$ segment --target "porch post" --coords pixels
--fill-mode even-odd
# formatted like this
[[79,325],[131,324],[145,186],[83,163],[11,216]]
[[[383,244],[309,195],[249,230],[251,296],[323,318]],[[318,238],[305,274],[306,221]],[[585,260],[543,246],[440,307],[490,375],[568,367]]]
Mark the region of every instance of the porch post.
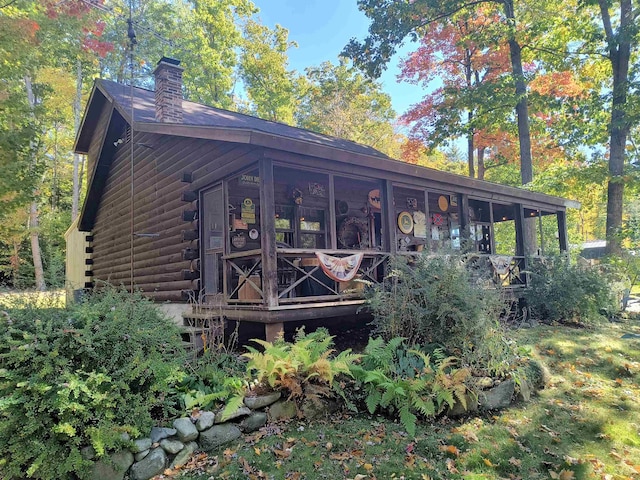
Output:
[[393,186],[391,181],[387,180],[382,183],[383,190],[382,194],[384,219],[383,221],[384,231],[384,240],[388,251],[392,254],[397,253],[396,228],[396,219],[393,196]]
[[514,215],[516,234],[516,256],[524,256],[527,250],[525,245],[524,224],[525,223],[524,208],[522,204],[514,204]]
[[469,213],[469,200],[468,195],[464,194],[457,194],[458,200],[459,217],[460,225],[461,250],[461,252],[465,241],[469,239],[469,226],[470,222]]
[[566,211],[557,211],[557,221],[559,241],[559,248],[562,253],[566,253],[568,250],[568,237],[566,219]]
[[274,307],[278,305],[277,279],[276,231],[275,228],[275,208],[273,174],[273,163],[271,159],[267,158],[262,158],[259,163],[260,189],[260,213],[262,260],[262,280],[263,304],[268,307]]

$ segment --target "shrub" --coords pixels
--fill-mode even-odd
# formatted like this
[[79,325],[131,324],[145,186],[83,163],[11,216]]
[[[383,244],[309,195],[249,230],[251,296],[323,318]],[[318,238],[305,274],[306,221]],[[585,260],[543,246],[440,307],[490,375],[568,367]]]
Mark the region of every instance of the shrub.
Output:
[[525,290],[524,296],[531,315],[543,321],[578,322],[593,321],[608,315],[619,310],[615,294],[613,293],[608,275],[598,268],[569,261],[568,257],[548,257],[543,261],[531,262],[529,270],[531,279],[529,288]]
[[373,324],[377,333],[387,340],[399,336],[405,337],[410,345],[426,345],[435,343],[443,347],[450,353],[459,356],[466,350],[480,343],[488,327],[494,325],[502,305],[498,291],[493,288],[484,288],[473,282],[465,266],[464,256],[434,256],[420,255],[410,262],[403,257],[393,257],[390,261],[390,272],[383,285],[373,286],[368,298],[374,317]]
[[29,477],[43,479],[88,478],[91,463],[81,455],[82,447],[91,445],[99,457],[123,442],[122,434],[126,432],[133,437],[150,428],[153,422],[151,412],[164,413],[171,409],[176,400],[166,395],[180,370],[183,354],[177,327],[162,315],[154,305],[140,296],[109,288],[90,296],[84,303],[66,309],[41,309],[29,304],[7,310],[0,321],[0,452],[2,477],[9,479]]

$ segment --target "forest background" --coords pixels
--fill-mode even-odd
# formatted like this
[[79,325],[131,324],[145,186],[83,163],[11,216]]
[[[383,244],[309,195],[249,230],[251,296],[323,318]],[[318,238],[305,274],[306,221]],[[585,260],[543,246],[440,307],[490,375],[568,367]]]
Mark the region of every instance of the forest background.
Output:
[[[348,43],[342,55],[300,72],[289,68],[288,52],[297,47],[285,26],[262,24],[257,6],[248,0],[0,0],[0,285],[17,288],[61,287],[64,283],[64,233],[81,208],[88,173],[83,157],[72,153],[74,139],[93,79],[100,77],[153,89],[151,71],[164,54],[181,60],[184,67],[184,95],[189,100],[241,112],[370,145],[400,160],[574,199],[582,202],[582,209],[569,211],[570,242],[577,248],[585,241],[607,238],[609,252],[617,255],[640,248],[640,60],[638,51],[640,6],[638,0],[559,0],[415,1],[358,0],[358,6],[371,21],[368,37]],[[393,112],[391,100],[376,80],[402,44],[411,48],[401,61],[398,81],[423,87],[423,93],[406,112]],[[137,41],[131,59],[127,22],[130,13]]]

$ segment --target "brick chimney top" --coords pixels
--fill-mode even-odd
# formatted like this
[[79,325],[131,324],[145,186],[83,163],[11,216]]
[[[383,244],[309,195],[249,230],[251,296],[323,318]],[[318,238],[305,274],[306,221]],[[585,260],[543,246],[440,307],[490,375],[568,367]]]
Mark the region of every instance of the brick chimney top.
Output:
[[181,61],[163,56],[158,63],[154,72],[155,82],[155,104],[156,120],[160,122],[173,123],[182,123],[183,119],[182,98],[182,73],[184,68],[179,65]]

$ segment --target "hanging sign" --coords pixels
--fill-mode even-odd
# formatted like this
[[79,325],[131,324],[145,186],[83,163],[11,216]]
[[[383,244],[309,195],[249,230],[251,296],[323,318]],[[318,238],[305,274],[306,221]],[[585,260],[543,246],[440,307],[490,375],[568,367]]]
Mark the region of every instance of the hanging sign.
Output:
[[426,217],[425,212],[417,211],[413,213],[414,229],[414,236],[417,238],[427,238],[427,232]]
[[259,187],[260,185],[260,177],[256,175],[245,174],[241,174],[238,180],[239,185],[255,187]]
[[445,212],[448,210],[449,206],[449,201],[447,197],[448,196],[441,195],[438,199],[438,207],[439,207],[441,211]]
[[255,205],[251,198],[244,198],[241,209],[241,220],[247,224],[256,224]]
[[433,225],[438,226],[442,226],[444,223],[444,216],[438,213],[434,213],[432,218],[433,220]]
[[232,236],[231,242],[234,247],[239,249],[245,247],[247,242],[246,236],[242,233],[239,233],[239,234]]

